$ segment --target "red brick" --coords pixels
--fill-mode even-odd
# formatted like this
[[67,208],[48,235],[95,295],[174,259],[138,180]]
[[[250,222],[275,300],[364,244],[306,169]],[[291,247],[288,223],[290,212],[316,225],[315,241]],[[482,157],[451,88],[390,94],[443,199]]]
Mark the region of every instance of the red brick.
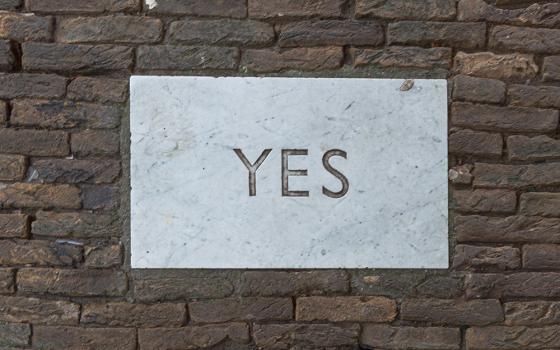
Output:
[[484,47],[486,39],[486,23],[469,23],[435,22],[402,21],[403,22],[389,23],[387,33],[387,42],[392,45],[399,44],[419,46],[428,46],[432,45],[441,46],[450,46],[456,48],[471,48],[471,49]]
[[482,246],[476,246],[459,244],[456,245],[453,260],[453,268],[459,270],[493,269],[503,270],[518,269],[521,265],[520,258],[521,254],[519,249],[509,246],[494,247]]
[[186,304],[168,304],[164,303],[151,305],[143,304],[134,304],[123,302],[112,302],[110,303],[88,303],[83,305],[81,315],[81,324],[91,324],[115,327],[177,327],[182,325],[186,320]]
[[43,324],[48,325],[71,325],[78,324],[80,308],[80,305],[72,302],[61,300],[49,300],[36,298],[22,297],[0,297],[0,320],[4,322]]
[[525,165],[512,165],[494,164],[476,163],[473,172],[474,177],[473,186],[478,187],[510,188],[515,189],[543,186],[550,186],[560,184],[560,163],[549,163]]
[[4,155],[0,154],[0,181],[15,181],[22,180],[25,175],[27,162],[25,157],[17,155]]
[[317,321],[340,322],[392,322],[396,317],[397,313],[395,301],[384,297],[361,297],[357,296],[323,297],[318,296],[316,297],[301,297],[296,299],[296,320],[301,321]]
[[81,204],[80,197],[80,189],[71,185],[54,185],[38,184],[17,183],[0,188],[0,205],[4,208],[37,208],[48,209],[52,208],[69,209],[75,209],[79,208]]
[[375,66],[381,68],[401,67],[402,68],[423,68],[427,69],[436,68],[449,68],[451,61],[451,50],[448,48],[432,48],[428,49],[424,48],[391,46],[383,49],[352,49],[351,54],[353,58],[353,63],[354,67],[369,66]]
[[314,20],[312,21],[307,21],[288,23],[280,27],[279,41],[279,45],[283,47],[314,46],[337,45],[341,46],[348,45],[360,45],[377,46],[383,44],[384,40],[384,29],[378,22],[370,21],[342,20]]
[[560,245],[538,244],[533,245],[523,245],[523,267],[527,269],[556,269],[560,264]]
[[363,326],[360,338],[360,345],[377,349],[407,349],[411,348],[418,349],[444,349],[448,350],[455,349],[460,349],[461,335],[460,329],[456,328],[430,327],[416,327],[380,325],[367,324]]
[[495,213],[514,213],[516,209],[516,204],[517,200],[515,191],[503,190],[488,190],[476,189],[474,190],[454,190],[452,193],[452,198],[451,207],[456,210],[469,213],[482,213],[486,212]]
[[503,142],[501,134],[474,131],[463,129],[450,133],[448,141],[449,143],[449,152],[453,154],[464,155],[473,155],[491,157],[500,157],[502,153]]
[[138,340],[141,349],[207,349],[223,346],[228,349],[243,349],[243,344],[248,343],[250,338],[248,326],[244,323],[228,323],[224,324],[195,326],[189,326],[181,328],[162,328],[138,329]]
[[428,299],[407,299],[401,303],[401,319],[409,321],[415,321],[428,322],[436,324],[459,325],[486,325],[503,321],[503,312],[499,300],[479,300],[467,301],[452,299],[454,300]]
[[170,43],[177,44],[199,44],[222,45],[236,45],[245,46],[271,44],[274,39],[274,31],[272,25],[263,22],[248,20],[233,20],[229,19],[213,20],[196,20],[190,19],[172,22],[167,33],[167,39]]
[[430,20],[448,20],[454,18],[456,13],[456,6],[455,1],[451,0],[390,0],[386,1],[370,0],[357,0],[355,12],[357,16],[370,16],[388,19],[407,19]]
[[525,215],[534,216],[556,217],[560,217],[560,193],[534,192],[527,193],[522,193],[520,197],[520,213]]
[[521,272],[507,275],[499,274],[473,274],[467,275],[465,282],[465,290],[467,298],[508,298],[512,297],[529,298],[534,298],[541,297],[552,298],[560,296],[560,273],[548,272]]
[[515,327],[493,326],[495,327],[476,328],[469,328],[466,332],[466,343],[469,350],[499,350],[522,349],[548,349],[560,347],[560,326],[552,326],[539,328]]
[[36,348],[47,350],[74,349],[100,349],[123,350],[132,350],[136,349],[136,332],[134,329],[120,328],[91,328],[65,327],[36,326],[33,330],[32,342]]
[[189,303],[190,320],[195,323],[215,323],[235,321],[268,321],[291,320],[293,315],[293,307],[291,298],[259,298],[250,297],[246,298],[237,298],[197,301]]
[[454,78],[453,93],[453,99],[458,100],[471,102],[494,103],[501,103],[505,101],[506,88],[506,84],[498,80],[472,77],[465,75],[459,75]]
[[505,316],[506,317],[505,322],[506,325],[516,325],[539,326],[555,324],[560,323],[560,302],[552,301],[537,301],[519,302],[513,301],[515,302],[508,302],[504,304]]
[[458,52],[455,57],[454,64],[456,73],[476,76],[496,79],[519,80],[529,79],[535,77],[539,69],[538,65],[536,64],[532,55],[513,53],[515,54],[495,54],[491,52],[484,52],[472,53]]
[[242,60],[242,68],[254,72],[274,72],[286,70],[299,70],[303,71],[324,70],[330,70],[339,68],[342,64],[343,56],[342,48],[334,47],[327,47],[323,48],[297,48],[280,50],[272,49],[250,49],[245,51]]
[[326,17],[341,17],[344,0],[248,0],[248,12],[250,17],[259,18],[288,17],[309,17],[313,16]]

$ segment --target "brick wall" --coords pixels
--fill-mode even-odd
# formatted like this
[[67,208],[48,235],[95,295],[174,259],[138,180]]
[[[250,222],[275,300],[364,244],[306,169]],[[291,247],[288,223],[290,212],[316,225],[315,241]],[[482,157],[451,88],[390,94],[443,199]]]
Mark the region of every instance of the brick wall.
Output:
[[[360,349],[560,349],[560,161],[558,126],[560,103],[560,2],[533,3],[520,0],[154,0],[36,0],[0,0],[0,59],[0,348],[67,349]],[[341,270],[289,271],[194,270],[130,271],[128,260],[128,77],[132,74],[256,75],[263,74],[290,76],[398,77],[403,78],[448,77],[450,89],[450,270]]]

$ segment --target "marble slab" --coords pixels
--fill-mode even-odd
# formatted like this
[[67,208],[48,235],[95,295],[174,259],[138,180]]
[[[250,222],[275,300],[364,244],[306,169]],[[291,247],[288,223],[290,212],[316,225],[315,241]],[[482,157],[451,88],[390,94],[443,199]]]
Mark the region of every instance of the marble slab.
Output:
[[[284,78],[132,76],[131,81],[130,124],[131,130],[131,264],[134,268],[448,268],[447,113],[446,80],[414,80],[413,84],[400,79]],[[256,169],[252,180],[248,168]]]

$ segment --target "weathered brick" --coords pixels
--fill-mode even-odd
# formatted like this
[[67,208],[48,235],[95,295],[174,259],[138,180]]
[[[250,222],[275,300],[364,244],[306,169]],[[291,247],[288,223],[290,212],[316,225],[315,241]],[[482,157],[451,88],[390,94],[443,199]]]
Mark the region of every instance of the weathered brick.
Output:
[[154,43],[159,41],[162,36],[163,27],[162,23],[159,19],[139,16],[104,16],[102,17],[80,17],[64,18],[57,22],[56,40],[60,42],[69,43],[101,43],[105,42],[120,43]]
[[471,171],[473,167],[471,164],[462,164],[464,165],[459,165],[451,168],[448,173],[448,177],[451,182],[455,184],[471,184],[472,180],[472,176]]
[[391,0],[387,1],[371,0],[357,0],[355,12],[357,16],[371,16],[389,19],[407,19],[430,20],[441,20],[452,19],[456,13],[456,5],[454,0]]
[[468,275],[465,281],[466,294],[468,298],[483,298],[534,297],[549,297],[551,298],[560,296],[560,273],[546,272],[522,272],[508,275],[498,274],[472,274]]
[[560,56],[551,56],[549,57],[545,57],[543,63],[543,81],[560,81]]
[[75,245],[63,243],[37,240],[0,240],[0,265],[51,266],[72,266],[82,260],[82,251],[81,247]]
[[26,158],[22,156],[16,155],[4,155],[0,154],[0,181],[15,181],[22,180],[25,175],[26,171]]
[[16,73],[12,74],[0,74],[0,98],[19,98],[23,97],[42,98],[57,98],[63,96],[66,91],[66,85],[67,79],[63,77],[50,74],[37,74]]
[[463,21],[485,21],[499,23],[542,26],[547,27],[554,27],[560,24],[560,4],[555,3],[541,4],[535,3],[525,8],[515,9],[504,9],[496,7],[483,0],[459,0],[458,7],[458,20]]
[[0,294],[9,294],[14,292],[15,290],[15,270],[10,268],[0,268]]
[[73,0],[69,2],[65,0],[26,0],[26,6],[29,11],[45,13],[98,13],[107,12],[130,11],[139,10],[139,0],[98,0],[94,1],[86,0]]
[[5,127],[8,119],[8,115],[9,113],[8,108],[8,104],[4,101],[0,101],[0,127]]
[[38,184],[17,183],[0,188],[0,206],[4,208],[37,208],[48,209],[52,208],[69,209],[76,209],[80,207],[80,191],[77,187],[70,185],[54,185]]
[[560,217],[560,193],[534,192],[527,193],[522,193],[520,197],[520,208],[519,210],[521,214],[532,216]]
[[390,45],[397,44],[424,46],[430,45],[445,46],[451,46],[457,48],[479,48],[484,47],[486,39],[486,24],[481,23],[431,22],[405,21],[393,23],[388,24],[387,41]]
[[456,328],[430,327],[395,327],[387,325],[382,325],[366,324],[363,327],[360,337],[360,345],[377,349],[407,349],[411,348],[418,349],[444,349],[448,350],[455,349],[460,349],[461,334],[460,329]]
[[12,40],[20,42],[29,41],[48,41],[52,39],[53,25],[53,18],[49,16],[45,17],[42,17],[31,14],[5,13],[0,13],[0,38]]
[[402,320],[429,322],[436,324],[461,325],[486,325],[503,321],[503,312],[499,300],[480,300],[466,301],[454,299],[447,300],[437,299],[407,299],[402,302],[400,316]]
[[360,45],[377,46],[383,44],[384,40],[384,29],[379,23],[372,21],[342,20],[320,20],[318,21],[304,21],[285,24],[280,27],[279,41],[279,45],[283,47],[312,46],[335,45]]
[[502,153],[503,142],[501,134],[474,131],[462,129],[450,134],[448,139],[449,145],[449,152],[453,154],[464,155],[473,155],[491,157],[500,157]]
[[24,214],[0,214],[0,238],[26,238],[28,234],[28,216]]
[[236,321],[242,320],[249,321],[268,321],[291,320],[293,315],[293,307],[291,298],[264,298],[249,297],[245,298],[234,298],[211,300],[196,301],[189,303],[189,314],[191,322],[200,323],[214,323]]
[[18,271],[17,278],[17,282],[18,290],[28,293],[40,293],[56,295],[76,296],[122,296],[126,292],[127,286],[127,279],[125,274],[119,271],[103,270],[82,270],[25,268]]
[[64,132],[58,131],[27,130],[23,129],[19,130],[13,129],[0,128],[0,153],[16,153],[35,156],[63,156],[68,155],[69,151],[68,142],[68,135]]
[[309,17],[316,16],[324,18],[327,17],[341,17],[344,0],[248,0],[248,12],[250,17],[261,18],[286,17]]
[[4,297],[0,297],[0,320],[4,322],[27,323],[53,325],[70,325],[77,324],[79,319],[80,306],[72,302],[61,300],[49,300],[36,298],[22,297]]
[[6,40],[0,40],[0,71],[5,71],[7,72],[12,71],[16,60],[10,42]]
[[70,128],[83,127],[96,129],[113,128],[120,124],[121,110],[114,106],[108,106],[91,103],[85,103],[70,101],[32,100],[14,100],[12,113],[10,121],[13,125],[49,128]]
[[84,250],[84,256],[85,260],[84,264],[86,267],[97,268],[106,268],[118,266],[122,264],[122,246],[119,244],[102,245],[101,244],[93,246],[87,246]]
[[177,15],[208,16],[223,17],[242,18],[246,16],[246,0],[228,0],[227,4],[222,0],[159,0],[155,2],[144,0],[145,4],[144,8],[150,13]]
[[84,185],[82,188],[82,194],[83,208],[89,210],[112,210],[118,207],[120,203],[120,191],[118,186],[106,185]]
[[483,105],[473,104],[461,102],[452,103],[451,116],[452,123],[457,126],[468,127],[474,129],[519,132],[551,132],[557,129],[559,116],[558,111],[552,110],[523,107]]
[[92,183],[97,184],[110,183],[118,178],[121,169],[119,161],[108,159],[82,160],[74,159],[40,159],[32,162],[30,166],[30,170],[35,172],[36,181],[43,183]]
[[558,159],[560,158],[560,141],[544,135],[534,136],[536,137],[530,137],[522,135],[513,135],[508,137],[507,141],[508,155],[510,160],[535,160]]
[[471,102],[494,103],[500,103],[505,101],[506,89],[506,84],[498,80],[473,77],[465,75],[459,75],[454,78],[453,93],[453,99]]
[[169,28],[167,36],[168,41],[174,44],[199,44],[222,45],[259,45],[270,44],[274,39],[274,31],[271,25],[263,22],[248,20],[233,20],[229,19],[215,20],[197,20],[190,19],[172,22]]
[[527,216],[489,217],[474,215],[469,216],[456,216],[454,220],[454,226],[456,237],[459,242],[522,242],[548,242],[555,243],[560,242],[560,220],[548,218]]
[[466,334],[466,342],[468,349],[475,350],[495,350],[526,349],[548,349],[560,347],[560,326],[552,326],[540,328],[530,328],[521,326],[515,327],[494,326],[482,328],[475,327],[467,329]]
[[490,268],[492,269],[507,270],[519,268],[521,264],[520,259],[520,250],[510,246],[493,247],[481,246],[477,246],[458,244],[455,248],[455,253],[453,259],[453,268],[459,270],[485,269]]
[[85,130],[71,135],[71,151],[74,156],[80,157],[103,156],[118,154],[120,147],[120,140],[119,135],[117,132],[105,130]]
[[133,61],[133,49],[129,47],[103,44],[97,45],[50,43],[43,43],[27,42],[22,45],[23,54],[22,59],[22,64],[24,69],[30,71],[78,72],[79,73],[96,73],[112,71],[127,71],[132,67]]
[[482,213],[486,212],[495,213],[514,213],[516,209],[516,195],[515,191],[503,190],[488,190],[477,189],[473,190],[454,190],[452,193],[452,198],[451,207],[456,210],[469,213]]
[[383,49],[352,49],[351,52],[353,59],[353,63],[354,67],[358,67],[371,65],[383,68],[395,67],[408,68],[423,68],[427,69],[434,68],[449,68],[451,61],[451,49],[447,48],[428,48],[391,46]]
[[536,64],[532,55],[514,53],[512,54],[495,54],[491,52],[484,52],[472,53],[459,52],[455,55],[454,66],[457,73],[482,77],[498,79],[504,79],[523,80],[535,77],[539,69],[538,65]]
[[249,327],[244,323],[230,323],[228,324],[193,326],[189,326],[181,328],[163,328],[139,329],[138,334],[138,341],[141,349],[208,349],[223,345],[228,349],[237,349],[236,345],[249,343]]
[[318,321],[341,322],[392,322],[397,315],[396,304],[394,300],[383,297],[361,297],[357,296],[331,297],[301,297],[296,299],[296,320],[301,321]]
[[322,349],[343,349],[357,346],[359,329],[359,325],[342,325],[320,324],[256,324],[253,328],[253,335],[255,343],[261,349]]
[[523,267],[527,269],[556,269],[560,264],[560,245],[538,244],[533,245],[523,245]]
[[508,302],[504,304],[505,316],[505,323],[508,325],[517,325],[540,326],[560,323],[560,302],[552,301],[529,301],[527,302]]
[[560,87],[550,86],[539,86],[517,85],[509,86],[508,93],[508,98],[511,104],[515,105],[532,107],[553,108],[560,109]]
[[30,325],[26,324],[0,324],[0,346],[26,346],[29,344],[31,336],[31,330]]
[[136,333],[134,329],[120,328],[91,328],[65,327],[36,326],[33,330],[32,342],[36,348],[47,350],[72,349],[100,349],[123,350],[132,350],[136,349]]
[[31,231],[34,235],[57,237],[87,238],[113,236],[120,234],[120,228],[118,216],[113,214],[97,214],[84,212],[78,213],[62,213],[39,211],[36,215],[36,220],[32,222]]
[[476,187],[485,187],[512,188],[516,189],[521,188],[526,188],[536,186],[541,186],[556,185],[560,184],[560,163],[549,163],[525,165],[512,165],[494,164],[476,163],[473,172],[474,178],[473,185]]
[[78,77],[73,79],[68,86],[68,92],[67,96],[69,99],[93,102],[109,103],[114,102],[121,103],[127,101],[128,85],[128,81],[126,80],[89,77]]
[[349,290],[348,276],[345,271],[335,270],[330,271],[324,270],[318,270],[316,271],[284,272],[280,271],[252,271],[244,272],[241,277],[240,289],[243,296],[280,296],[303,295],[316,295],[338,293],[343,293]]
[[516,51],[536,53],[560,53],[560,30],[556,29],[533,28],[510,26],[504,26],[500,25],[494,27],[490,35],[489,45],[495,49],[502,50]]
[[422,297],[445,298],[452,298],[461,296],[463,287],[463,276],[460,274],[454,274],[453,273],[446,275],[428,275],[424,281],[423,281],[415,287],[415,295]]
[[134,304],[123,302],[112,302],[110,303],[88,303],[83,306],[80,323],[85,324],[91,324],[115,327],[123,326],[124,327],[174,327],[181,326],[186,320],[186,304],[173,304],[165,303],[149,305],[145,304]]
[[3,10],[15,10],[19,8],[22,5],[23,1],[24,0],[0,0],[0,9]]
[[239,52],[238,48],[192,46],[182,46],[162,45],[160,46],[140,46],[137,51],[137,68],[143,70],[189,70],[212,69],[236,69]]
[[339,68],[342,64],[343,56],[342,48],[338,47],[327,47],[323,48],[296,48],[280,50],[272,49],[251,49],[244,52],[241,64],[243,69],[255,72],[273,72],[285,70],[301,70],[305,71],[322,70],[330,70]]

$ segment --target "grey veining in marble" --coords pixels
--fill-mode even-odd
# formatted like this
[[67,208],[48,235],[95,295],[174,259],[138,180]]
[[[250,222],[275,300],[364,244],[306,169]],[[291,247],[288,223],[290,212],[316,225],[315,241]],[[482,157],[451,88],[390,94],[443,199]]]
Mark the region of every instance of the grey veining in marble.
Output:
[[[448,263],[447,116],[446,80],[415,80],[412,88],[401,79],[346,79],[308,78],[176,77],[134,76],[131,80],[131,210],[132,268],[446,268]],[[290,170],[307,169],[307,176],[288,175],[288,190],[309,191],[308,197],[282,196],[282,149],[307,149],[307,155],[286,155]],[[342,181],[325,168],[322,157],[331,148],[346,151],[346,159],[338,154],[327,162],[348,180],[348,192],[338,199],[323,195],[323,187],[333,192],[341,191]],[[239,149],[252,164],[266,148],[271,150],[256,172],[255,196],[249,196],[249,172],[234,149]]]

